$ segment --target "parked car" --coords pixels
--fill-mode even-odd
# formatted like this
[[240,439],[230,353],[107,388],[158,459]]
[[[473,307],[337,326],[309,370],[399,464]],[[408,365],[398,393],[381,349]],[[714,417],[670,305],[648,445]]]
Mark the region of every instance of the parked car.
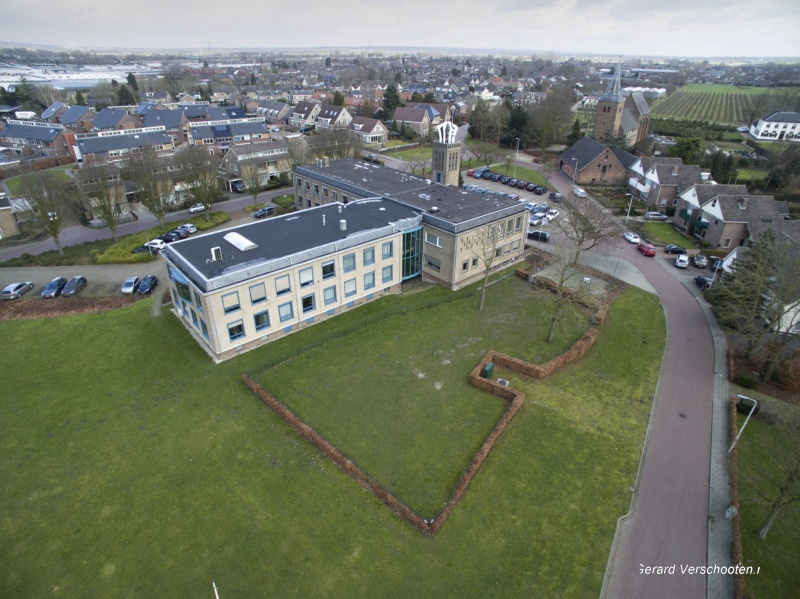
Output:
[[237,181],[231,184],[231,186],[234,192],[239,193],[244,193],[247,189],[243,182],[241,181]]
[[553,201],[557,203],[561,202],[563,198],[562,194],[557,192],[552,192],[549,194],[549,198]]
[[180,239],[181,238],[179,234],[172,232],[167,233],[163,234],[156,237],[157,240],[160,240],[166,243],[171,243]]
[[41,294],[43,298],[54,298],[60,295],[63,289],[67,283],[67,279],[63,277],[56,277],[49,282],[44,289]]
[[686,269],[689,265],[689,256],[685,254],[681,254],[676,257],[675,262],[675,266],[679,268]]
[[192,234],[198,231],[197,227],[193,224],[189,223],[185,223],[185,224],[180,225],[176,228],[185,230],[188,234]]
[[481,175],[481,178],[486,180],[490,180],[493,174],[491,171],[487,170],[488,171],[484,171]]
[[714,271],[716,271],[723,268],[723,259],[719,257],[711,257],[709,264],[709,268]]
[[199,213],[204,211],[205,210],[205,206],[201,203],[196,203],[189,208],[189,212],[194,214],[195,213]]
[[640,241],[640,242],[637,246],[638,251],[642,253],[644,256],[653,257],[656,255],[656,250],[654,246],[644,241]]
[[146,275],[139,284],[138,289],[138,293],[142,295],[150,294],[158,284],[158,278],[154,275]]
[[156,238],[152,240],[145,243],[143,247],[147,247],[149,251],[153,252],[157,252],[162,250],[166,248],[166,243],[161,239]]
[[501,178],[501,175],[493,173],[493,174],[490,175],[489,179],[494,182],[499,182]]
[[551,234],[546,231],[535,230],[537,231],[528,231],[527,236],[530,240],[531,239],[539,241],[548,242]]
[[546,217],[548,221],[551,221],[558,217],[560,213],[559,212],[558,210],[552,209],[554,210],[550,210],[546,213]]
[[547,223],[548,222],[544,216],[545,215],[533,215],[529,220],[529,225],[534,226],[539,226]]
[[188,236],[188,232],[183,229],[179,227],[169,232],[176,234],[180,239],[184,239]]
[[509,178],[508,185],[511,186],[516,187],[516,186],[519,181],[519,180],[515,178],[511,178],[510,180]]
[[538,186],[532,183],[528,183],[525,188],[527,191],[534,192]]
[[703,291],[709,288],[713,283],[713,277],[701,276],[694,277],[694,283]]
[[577,187],[573,189],[573,191],[574,195],[582,198],[587,197],[587,193],[584,189]]
[[548,187],[542,186],[536,186],[533,192],[537,195],[543,195],[549,191]]
[[259,210],[254,213],[254,217],[257,219],[264,218],[272,214],[274,210],[273,206],[268,206]]
[[707,267],[708,261],[707,257],[701,254],[696,254],[693,258],[693,265],[697,268],[701,268],[703,269]]
[[471,176],[474,174],[475,170],[476,169],[468,169],[465,174],[467,175],[465,176]]
[[139,276],[131,276],[126,279],[123,283],[121,289],[121,293],[127,295],[131,295],[135,293],[138,289],[140,281]]
[[528,184],[528,182],[521,180],[519,180],[516,185],[517,188],[520,189],[526,189]]
[[665,248],[665,253],[674,255],[679,254],[683,255],[688,254],[687,250],[680,246],[673,244],[668,244]]
[[500,182],[503,184],[508,184],[511,178],[506,176],[504,176],[500,178]]
[[70,279],[64,287],[62,291],[62,295],[67,297],[75,295],[87,286],[88,282],[86,278],[82,276],[75,276]]
[[626,231],[623,235],[624,239],[629,242],[638,244],[641,240],[639,235],[634,232],[630,231]]
[[744,133],[745,133],[749,132],[749,128],[745,126],[741,126],[737,128],[737,132]]
[[525,204],[525,208],[530,211],[534,211],[539,207],[538,203],[534,202],[529,202]]
[[32,281],[26,281],[24,282],[18,282],[7,285],[0,293],[0,297],[5,300],[16,299],[34,287]]
[[645,213],[645,219],[648,220],[663,221],[667,221],[668,219],[667,215],[659,212],[650,211]]

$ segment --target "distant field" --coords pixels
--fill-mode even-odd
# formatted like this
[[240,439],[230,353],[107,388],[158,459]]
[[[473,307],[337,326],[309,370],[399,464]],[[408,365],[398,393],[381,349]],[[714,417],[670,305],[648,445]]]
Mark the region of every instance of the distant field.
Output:
[[770,93],[771,89],[763,88],[741,88],[729,85],[719,85],[687,84],[669,96],[657,102],[652,108],[652,113],[654,117],[672,118],[715,122],[735,125],[746,124],[749,118],[749,112],[753,106],[753,97],[760,94]]

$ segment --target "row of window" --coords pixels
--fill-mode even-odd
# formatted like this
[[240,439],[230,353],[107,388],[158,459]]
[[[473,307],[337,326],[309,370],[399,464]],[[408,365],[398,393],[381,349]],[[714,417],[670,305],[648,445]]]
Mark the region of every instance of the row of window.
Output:
[[[238,320],[228,324],[227,326],[230,342],[237,341],[245,336],[244,320]],[[255,331],[260,332],[270,328],[271,323],[268,309],[253,315]],[[304,315],[315,311],[317,307],[315,292],[300,298],[300,309]],[[294,306],[292,302],[287,302],[277,307],[279,321],[283,323],[294,319]],[[337,289],[335,285],[323,289],[323,301],[325,306],[337,303]],[[357,287],[356,278],[344,281],[343,288],[344,296],[349,297],[357,294]],[[376,286],[375,272],[365,273],[363,282],[365,291],[372,289]],[[393,279],[393,265],[382,268],[381,274],[383,284],[391,283]],[[202,320],[204,334],[208,339],[207,330]],[[191,313],[197,327],[197,321],[193,311]]]
[[[329,196],[329,190],[326,186],[321,188],[323,198],[329,198],[333,202],[339,202],[339,192],[335,190],[331,190]],[[312,183],[308,180],[304,180],[297,178],[295,184],[299,194],[304,189],[307,191],[311,191],[312,187]],[[316,196],[320,196],[320,185],[314,182],[313,187],[313,192]],[[348,196],[342,194],[341,199],[342,203],[347,204],[348,202]],[[310,200],[309,202],[309,208],[310,206]]]

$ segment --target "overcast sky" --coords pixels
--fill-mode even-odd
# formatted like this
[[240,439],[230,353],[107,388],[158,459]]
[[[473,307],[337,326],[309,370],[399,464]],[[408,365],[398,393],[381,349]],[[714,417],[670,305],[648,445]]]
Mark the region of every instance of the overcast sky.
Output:
[[57,45],[70,47],[181,48],[192,50],[211,48],[263,47],[270,48],[384,46],[473,48],[501,53],[507,50],[556,53],[670,56],[800,56],[800,0],[465,0],[440,4],[429,0],[304,0],[300,2],[269,0],[140,0],[122,2],[118,0],[27,0],[23,2],[3,2],[0,41],[8,43]]

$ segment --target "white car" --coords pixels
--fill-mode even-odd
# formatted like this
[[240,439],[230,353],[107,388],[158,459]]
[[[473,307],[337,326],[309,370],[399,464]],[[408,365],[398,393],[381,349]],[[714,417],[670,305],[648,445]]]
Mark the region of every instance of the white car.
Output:
[[202,212],[205,210],[205,206],[201,203],[196,203],[189,208],[189,212],[193,214],[196,213]]
[[3,299],[16,299],[28,291],[33,288],[33,283],[30,281],[14,283],[7,286],[0,292],[0,296]]
[[533,202],[529,202],[525,204],[525,208],[530,211],[535,211],[538,207],[538,203]]
[[158,239],[154,239],[145,243],[144,247],[150,248],[151,252],[156,251],[160,251],[166,248],[167,243],[162,240]]
[[194,224],[188,223],[186,223],[179,226],[175,228],[185,230],[188,234],[192,234],[196,232],[197,232],[197,228]]
[[675,260],[675,266],[679,268],[686,269],[689,265],[689,258],[687,254],[683,254],[677,256]]
[[631,231],[626,231],[623,236],[625,240],[631,243],[638,244],[641,240],[639,235]]
[[531,217],[529,221],[529,225],[534,226],[538,226],[548,223],[547,219],[543,216],[533,216],[535,217]]
[[587,192],[581,188],[577,187],[573,189],[573,192],[575,196],[583,198],[583,197],[587,197]]
[[742,126],[737,128],[737,132],[744,133],[745,133],[749,132],[749,128],[744,126]]
[[551,221],[558,217],[560,213],[559,212],[558,210],[552,209],[554,210],[550,210],[546,213],[545,218],[549,221]]

